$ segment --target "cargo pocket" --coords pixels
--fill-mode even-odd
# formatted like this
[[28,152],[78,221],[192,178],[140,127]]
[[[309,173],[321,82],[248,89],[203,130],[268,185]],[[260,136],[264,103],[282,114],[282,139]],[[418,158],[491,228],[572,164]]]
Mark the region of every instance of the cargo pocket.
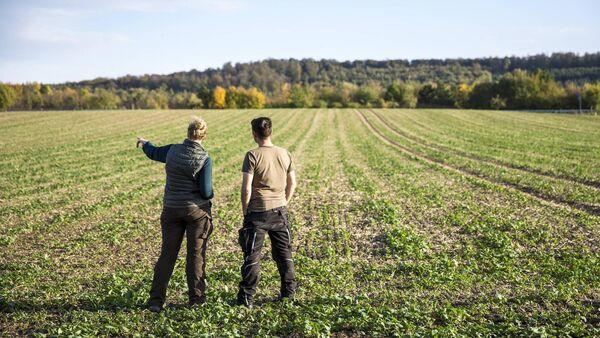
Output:
[[287,209],[282,209],[278,211],[281,219],[281,221],[285,227],[289,227],[288,213]]
[[212,233],[214,229],[214,227],[212,219],[210,216],[208,216],[206,222],[205,228],[203,232],[201,237],[204,239],[207,239]]
[[211,216],[210,211],[205,210],[200,208],[196,208],[195,210],[191,211],[188,215],[195,226],[201,229],[200,238],[205,239],[212,233],[213,229],[212,217]]
[[257,234],[255,229],[251,228],[241,228],[239,232],[238,242],[242,250],[245,255],[249,255],[253,252],[255,244]]
[[288,247],[291,247],[291,231],[290,224],[288,218],[288,213],[287,209],[282,209],[278,211],[281,218],[281,221],[286,232],[287,233],[288,241],[287,240]]

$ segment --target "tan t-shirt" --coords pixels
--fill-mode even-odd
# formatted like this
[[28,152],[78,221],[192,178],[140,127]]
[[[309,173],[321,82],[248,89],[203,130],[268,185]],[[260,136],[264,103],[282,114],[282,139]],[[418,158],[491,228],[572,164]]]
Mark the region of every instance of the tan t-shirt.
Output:
[[291,155],[286,149],[275,146],[261,146],[247,152],[243,162],[242,172],[253,174],[252,188],[250,201],[248,207],[249,211],[259,212],[268,210],[286,205],[285,191],[287,180],[287,174],[294,171],[294,167]]

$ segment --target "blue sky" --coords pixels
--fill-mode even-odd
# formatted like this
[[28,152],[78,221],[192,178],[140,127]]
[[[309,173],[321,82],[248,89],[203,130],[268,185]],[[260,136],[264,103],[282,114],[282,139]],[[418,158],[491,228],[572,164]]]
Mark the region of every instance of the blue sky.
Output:
[[341,60],[367,59],[402,59],[525,55],[566,51],[582,53],[600,51],[600,1],[541,1],[535,0],[455,1],[386,1],[382,0],[350,1],[185,0],[91,0],[85,1],[63,0],[0,0],[0,81],[7,82],[37,81],[51,83],[100,77],[114,77],[129,74],[163,73],[220,66],[226,62],[242,62],[273,58],[325,58]]

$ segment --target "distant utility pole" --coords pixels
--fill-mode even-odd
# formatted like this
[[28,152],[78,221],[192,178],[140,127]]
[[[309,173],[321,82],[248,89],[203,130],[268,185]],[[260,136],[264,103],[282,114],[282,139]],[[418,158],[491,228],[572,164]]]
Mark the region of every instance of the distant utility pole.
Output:
[[581,95],[578,91],[577,94],[579,108],[579,112],[581,115],[582,111],[582,100]]

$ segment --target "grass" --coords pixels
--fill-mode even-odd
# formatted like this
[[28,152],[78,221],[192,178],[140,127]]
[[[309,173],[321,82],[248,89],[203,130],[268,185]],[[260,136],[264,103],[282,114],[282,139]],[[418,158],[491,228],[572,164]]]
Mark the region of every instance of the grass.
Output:
[[[189,111],[18,112],[0,113],[0,249],[0,335],[67,336],[289,335],[304,336],[351,335],[379,336],[402,335],[439,336],[507,335],[542,336],[596,336],[600,334],[600,217],[596,211],[600,204],[600,121],[597,117],[506,112],[443,110],[343,110],[199,111],[210,125],[206,147],[214,158],[215,228],[208,247],[208,304],[198,309],[187,309],[183,250],[168,290],[169,308],[158,316],[143,309],[160,245],[159,217],[164,179],[164,166],[151,162],[134,146],[135,136],[144,136],[158,145],[182,141]],[[256,309],[233,307],[242,255],[237,243],[237,230],[242,223],[239,208],[239,172],[244,152],[253,146],[248,121],[259,114],[273,117],[276,143],[291,150],[297,163],[299,186],[291,208],[293,245],[300,292],[295,303],[271,302],[277,294],[279,279],[266,244]]]

